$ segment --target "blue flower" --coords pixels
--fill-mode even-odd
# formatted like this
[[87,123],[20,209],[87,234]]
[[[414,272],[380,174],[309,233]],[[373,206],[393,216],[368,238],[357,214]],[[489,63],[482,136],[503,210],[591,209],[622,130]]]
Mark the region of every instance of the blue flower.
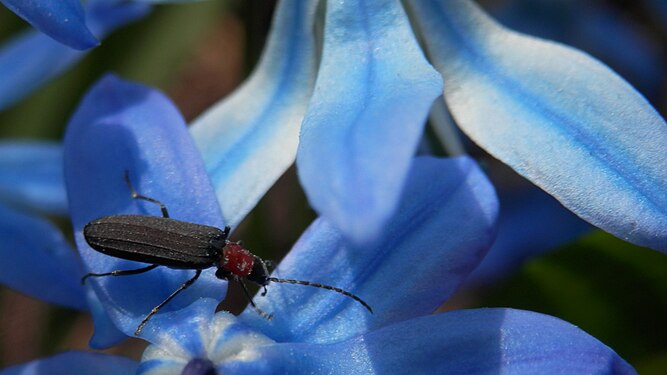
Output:
[[[226,282],[214,278],[214,270],[206,270],[198,281],[153,316],[140,335],[151,343],[137,369],[139,373],[203,373],[212,367],[224,374],[339,373],[426,373],[461,372],[548,373],[552,372],[634,374],[634,370],[610,349],[572,325],[555,318],[531,312],[508,309],[478,309],[430,315],[457,289],[484,255],[494,238],[498,204],[494,189],[474,161],[466,157],[447,159],[424,157],[413,160],[399,203],[378,241],[366,246],[356,246],[323,217],[315,220],[275,271],[274,275],[335,285],[359,295],[375,308],[372,315],[355,301],[329,290],[296,285],[270,283],[266,297],[256,297],[257,306],[275,316],[267,321],[250,308],[237,318],[223,312],[213,315],[218,301],[224,297]],[[162,94],[140,85],[124,82],[110,76],[101,80],[86,96],[70,122],[65,139],[65,171],[75,239],[87,270],[135,269],[138,265],[90,250],[80,231],[85,223],[100,216],[121,213],[159,215],[156,205],[131,199],[122,177],[126,169],[141,194],[158,198],[169,207],[172,218],[221,227],[225,222],[198,152],[177,110]],[[97,344],[108,345],[118,339],[117,333],[131,334],[146,313],[192,275],[194,271],[159,268],[143,275],[92,279],[86,296],[95,316]],[[108,373],[107,365],[124,374],[134,371],[136,364],[122,358],[82,353],[68,353],[6,370],[11,375],[27,368],[47,370],[52,374],[82,371]]]
[[38,1],[4,0],[0,0],[4,5],[38,29],[52,38],[73,48],[82,50],[97,46],[99,42],[87,26],[83,8],[79,0],[42,0]]
[[[282,2],[278,7],[266,50],[255,72],[238,91],[194,121],[191,132],[202,154],[225,213],[234,227],[296,157],[300,179],[312,206],[358,245],[378,237],[385,222],[395,212],[415,149],[431,106],[441,94],[460,129],[486,151],[559,200],[563,205],[583,219],[629,242],[663,251],[667,250],[667,184],[667,158],[661,157],[667,144],[667,125],[645,99],[610,69],[588,55],[565,46],[513,32],[499,25],[470,0],[404,2],[410,11],[410,20],[399,0],[327,2],[322,38],[318,38],[321,22],[313,2]],[[415,33],[420,34],[424,49],[419,46]]]
[[48,35],[32,30],[25,31],[15,36],[0,46],[0,75],[4,83],[0,86],[0,111],[16,103],[47,82],[60,75],[85,56],[87,52],[70,48],[86,49],[98,44],[96,37],[103,38],[116,29],[146,15],[150,9],[150,5],[117,0],[90,0],[83,9],[79,0],[19,1],[3,0],[4,4]]
[[[87,2],[87,9],[82,5],[80,0],[38,0],[34,1],[14,0],[0,0],[0,2],[34,27],[55,40],[77,50],[85,50],[99,45],[100,32],[97,17],[94,11],[90,13],[90,8],[99,7],[120,6],[128,9],[133,8],[148,9],[145,4],[128,5],[126,0],[91,0]],[[134,0],[135,3],[145,3],[178,2],[178,0]],[[197,0],[181,0],[181,2],[195,1]]]

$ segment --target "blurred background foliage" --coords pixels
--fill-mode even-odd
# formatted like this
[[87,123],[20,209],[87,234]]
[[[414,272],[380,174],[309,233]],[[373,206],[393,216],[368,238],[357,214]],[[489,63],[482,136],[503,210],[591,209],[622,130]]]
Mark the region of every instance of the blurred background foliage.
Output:
[[[156,6],[150,16],[114,33],[72,69],[10,109],[0,112],[0,137],[4,139],[59,139],[70,116],[86,89],[105,72],[112,71],[123,77],[155,86],[166,91],[189,121],[235,88],[249,73],[259,57],[270,23],[274,0],[209,0],[187,4]],[[533,310],[559,317],[579,326],[611,347],[644,374],[667,374],[667,258],[661,253],[631,245],[604,233],[597,232],[539,258],[530,260],[514,273],[492,285],[464,289],[443,308],[490,307],[500,306]],[[636,86],[664,116],[667,112],[667,15],[658,13],[659,1],[590,0],[586,2],[538,0],[488,0],[480,2],[504,23],[518,30],[558,40],[585,50],[605,62]],[[88,315],[49,305],[6,289],[0,289],[0,368],[68,349],[85,349],[93,327]],[[293,167],[271,190],[234,235],[263,258],[279,260],[315,216],[304,198]],[[27,25],[4,7],[0,7],[0,43]],[[139,359],[145,345],[141,340],[129,339],[125,344],[107,351]],[[220,308],[237,313],[243,309],[246,300],[233,286]],[[68,232],[67,219],[55,219]]]

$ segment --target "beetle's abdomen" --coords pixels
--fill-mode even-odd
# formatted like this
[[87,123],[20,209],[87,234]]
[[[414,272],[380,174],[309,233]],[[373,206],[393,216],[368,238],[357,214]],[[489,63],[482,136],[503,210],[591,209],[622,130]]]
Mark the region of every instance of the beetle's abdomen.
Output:
[[136,215],[111,215],[90,222],[84,228],[84,238],[92,248],[102,253],[119,258],[154,264],[164,265],[172,268],[201,269],[213,266],[217,258],[217,253],[225,244],[225,236],[223,231],[218,228],[161,217]]

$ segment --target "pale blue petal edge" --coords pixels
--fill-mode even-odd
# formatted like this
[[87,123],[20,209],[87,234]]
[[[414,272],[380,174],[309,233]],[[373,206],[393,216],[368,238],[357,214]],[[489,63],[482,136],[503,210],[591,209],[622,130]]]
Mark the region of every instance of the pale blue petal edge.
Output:
[[298,142],[298,134],[315,78],[316,58],[314,19],[317,1],[281,1],[276,10],[271,33],[259,64],[249,79],[236,91],[193,121],[190,131],[203,156],[207,171],[213,182],[224,217],[229,226],[235,227],[257,203],[274,183],[294,161]]
[[351,2],[327,2],[323,52],[316,84],[302,127],[297,160],[299,176],[311,204],[317,212],[339,228],[349,238],[357,243],[373,241],[395,209],[430,108],[434,100],[441,92],[443,81],[425,59],[412,32],[408,19],[399,0],[365,1]]
[[569,47],[519,34],[503,28],[485,14],[470,0],[439,1],[409,1],[421,29],[432,60],[445,79],[445,99],[458,124],[480,146],[555,197],[566,207],[587,221],[627,241],[665,252],[667,243],[667,125],[645,99],[615,73],[591,57]]
[[15,0],[0,0],[4,5],[38,29],[52,38],[70,47],[82,50],[91,48],[99,44],[99,42],[87,27],[82,5],[80,0],[41,0],[37,1]]
[[254,374],[276,374],[281,373],[300,374],[323,373],[350,374],[469,374],[636,374],[635,370],[611,349],[593,337],[571,324],[553,317],[533,312],[509,309],[476,309],[455,311],[413,319],[370,332],[347,341],[328,345],[320,345],[296,343],[277,344],[258,348],[263,369],[256,363],[235,362],[227,363],[219,368],[224,374],[241,374],[248,369],[252,369]]
[[[58,76],[85,56],[86,52],[74,50],[38,32],[31,30],[19,34],[3,44],[0,50],[0,76],[4,78],[0,88],[0,110],[7,108],[19,101],[47,82]],[[133,21],[147,14],[149,7],[144,4],[123,3],[117,4],[109,4],[97,1],[87,7],[91,29],[101,38],[116,28]]]
[[62,147],[61,143],[50,141],[31,141],[17,140],[11,141],[5,140],[0,143],[0,200],[13,205],[51,214],[67,215],[67,201],[62,166],[63,162]]
[[565,208],[551,196],[535,187],[531,187],[509,192],[499,191],[500,207],[500,214],[498,222],[498,234],[492,246],[480,264],[471,274],[466,283],[488,285],[510,275],[523,264],[530,259],[548,252],[566,244],[592,231],[594,227],[582,220]]
[[72,351],[58,354],[54,356],[47,358],[35,360],[24,364],[13,366],[0,371],[0,375],[82,375],[86,374],[105,375],[130,375],[135,373],[138,363],[128,358],[99,353],[83,352]]
[[0,204],[0,283],[26,294],[48,302],[83,310],[87,308],[84,296],[84,290],[80,283],[80,275],[82,271],[81,262],[59,229],[49,222],[38,217],[20,212]]
[[[106,272],[118,269],[135,269],[147,265],[106,256],[93,250],[87,245],[82,233],[83,226],[91,220],[110,214],[129,214],[160,215],[159,207],[149,202],[133,200],[123,178],[125,169],[139,193],[162,201],[168,207],[171,218],[219,227],[224,225],[211,183],[204,169],[201,158],[190,137],[183,119],[177,109],[162,93],[145,86],[121,80],[113,76],[106,76],[96,83],[82,101],[69,123],[65,137],[65,174],[75,239],[86,269],[95,272]],[[109,277],[89,280],[106,311],[119,329],[131,336],[138,324],[148,312],[194,274],[194,270],[175,270],[161,267],[144,274],[124,277]],[[185,308],[196,300],[206,296],[212,314],[218,301],[225,297],[226,283],[216,278],[210,269],[204,272],[198,281],[164,308],[164,313]],[[149,322],[144,332],[165,328]]]
[[351,246],[336,228],[320,218],[313,223],[273,273],[275,277],[303,280],[330,285],[350,291],[366,301],[373,309],[373,315],[356,301],[329,290],[299,285],[270,283],[266,297],[255,296],[255,304],[274,316],[270,322],[262,318],[250,307],[241,315],[241,319],[277,341],[336,342],[396,322],[432,313],[453,293],[482,259],[494,239],[498,202],[493,187],[474,161],[466,157],[447,159],[420,157],[415,160],[407,179],[408,183],[395,214],[381,235],[381,240],[372,245],[361,247]]

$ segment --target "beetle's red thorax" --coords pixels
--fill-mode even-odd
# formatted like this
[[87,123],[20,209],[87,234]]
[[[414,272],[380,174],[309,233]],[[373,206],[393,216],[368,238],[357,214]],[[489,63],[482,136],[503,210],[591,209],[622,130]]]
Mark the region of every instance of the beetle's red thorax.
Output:
[[236,276],[244,278],[251,274],[254,263],[254,257],[250,252],[237,243],[232,242],[228,242],[223,248],[220,267],[221,267]]

